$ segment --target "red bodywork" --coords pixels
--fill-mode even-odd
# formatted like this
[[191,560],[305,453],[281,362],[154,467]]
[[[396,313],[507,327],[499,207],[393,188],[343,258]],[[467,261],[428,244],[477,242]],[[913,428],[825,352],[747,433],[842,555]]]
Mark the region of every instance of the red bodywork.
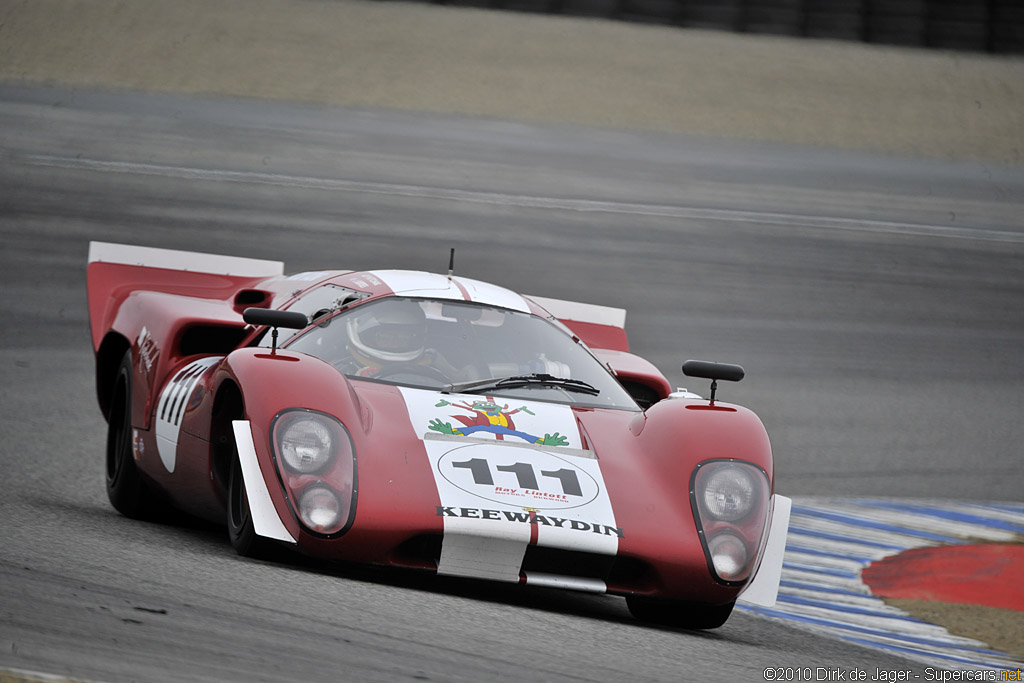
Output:
[[[223,522],[226,496],[225,463],[219,462],[217,408],[229,392],[239,395],[246,419],[251,427],[258,462],[278,517],[304,554],[334,559],[436,570],[445,531],[444,509],[422,441],[411,423],[402,393],[397,386],[348,378],[315,357],[280,349],[275,353],[253,344],[266,330],[246,325],[240,313],[249,306],[285,309],[299,292],[329,282],[361,290],[370,299],[393,295],[370,274],[339,271],[311,274],[305,279],[290,279],[278,274],[215,274],[94,259],[88,267],[89,306],[100,404],[106,415],[111,378],[126,350],[133,359],[131,424],[135,432],[135,459],[140,473],[179,509],[209,519]],[[532,570],[601,579],[610,593],[651,596],[717,605],[734,601],[745,583],[730,584],[713,577],[694,517],[691,489],[695,469],[701,462],[736,459],[763,469],[770,489],[774,471],[769,440],[759,418],[743,407],[686,398],[668,398],[669,383],[650,363],[629,353],[624,331],[609,326],[563,319],[563,323],[624,379],[644,385],[663,399],[644,411],[571,408],[582,442],[598,461],[620,536],[614,558],[566,549],[560,558],[528,549],[522,567],[524,576]],[[349,431],[358,463],[358,493],[352,526],[336,538],[324,538],[307,532],[297,518],[283,488],[272,457],[270,426],[280,412],[296,407],[334,415]],[[156,425],[165,389],[184,367],[206,358],[211,359],[178,402],[182,415],[171,467],[161,455]],[[273,264],[257,261],[254,270],[274,271]],[[533,313],[547,316],[546,311],[530,301]]]

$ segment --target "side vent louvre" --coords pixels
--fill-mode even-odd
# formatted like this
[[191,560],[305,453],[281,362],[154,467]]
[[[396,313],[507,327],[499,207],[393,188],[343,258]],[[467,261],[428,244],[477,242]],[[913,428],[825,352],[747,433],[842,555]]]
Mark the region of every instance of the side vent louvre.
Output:
[[187,328],[183,331],[180,338],[179,355],[183,357],[200,354],[221,354],[225,355],[236,349],[246,337],[247,331],[242,327],[235,327],[204,325],[195,325]]

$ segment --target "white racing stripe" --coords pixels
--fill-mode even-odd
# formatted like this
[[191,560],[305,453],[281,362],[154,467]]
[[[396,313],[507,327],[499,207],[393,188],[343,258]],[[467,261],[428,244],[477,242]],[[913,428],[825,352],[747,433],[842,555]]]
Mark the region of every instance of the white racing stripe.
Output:
[[410,296],[439,298],[457,300],[465,300],[464,296],[456,284],[444,276],[434,273],[403,270],[378,270],[367,273],[381,282],[399,296]]
[[428,297],[458,300],[466,300],[526,312],[530,311],[527,303],[521,296],[510,290],[491,284],[467,278],[457,277],[449,278],[441,274],[414,271],[394,270],[380,270],[367,273],[382,282],[398,296]]
[[923,622],[873,596],[861,579],[861,570],[872,562],[910,548],[972,542],[1003,542],[1020,539],[1024,532],[1024,505],[985,505],[969,503],[859,499],[798,498],[794,502],[778,600],[773,608],[742,605],[736,607],[750,613],[785,621],[792,625],[894,653],[934,667],[981,670],[1016,670],[1024,664],[975,640],[952,635],[943,627]]
[[[444,521],[444,536],[438,568],[439,574],[517,583],[520,577],[520,569],[530,538],[531,531],[529,524],[514,524],[502,523],[501,517],[494,517],[497,523],[482,525],[479,517],[465,518],[458,516],[445,516]],[[460,508],[455,514],[460,514],[469,508]],[[480,514],[476,508],[473,514]]]
[[472,302],[487,304],[524,312],[529,312],[529,307],[523,297],[512,291],[496,285],[468,278],[455,276],[454,278],[466,291]]

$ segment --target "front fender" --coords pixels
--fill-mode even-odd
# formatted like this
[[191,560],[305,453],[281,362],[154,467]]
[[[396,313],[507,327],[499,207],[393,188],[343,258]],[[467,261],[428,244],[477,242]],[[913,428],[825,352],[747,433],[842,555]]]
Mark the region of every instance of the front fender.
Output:
[[217,386],[230,377],[241,391],[246,417],[253,423],[254,437],[264,437],[273,417],[282,410],[289,408],[303,408],[327,413],[337,418],[351,431],[367,432],[372,418],[367,408],[361,404],[358,397],[345,377],[327,363],[312,356],[280,350],[272,354],[265,349],[245,348],[233,352],[227,356],[221,368]]
[[264,349],[247,348],[233,352],[225,360],[218,372],[217,386],[229,381],[235,383],[241,392],[245,419],[232,422],[236,446],[241,464],[255,530],[258,535],[297,544],[302,529],[292,512],[271,454],[271,427],[274,417],[284,410],[298,408],[334,415],[352,433],[365,433],[370,421],[370,414],[360,401],[345,377],[326,363],[314,357],[285,351],[269,353]]
[[732,458],[752,463],[762,468],[767,475],[770,483],[774,482],[772,449],[767,431],[758,417],[751,411],[743,407],[725,403],[686,399],[668,399],[653,405],[642,417],[638,417],[632,428],[645,451],[658,460],[661,471],[680,476],[682,481],[688,481],[695,465],[706,460]]
[[[696,518],[695,470],[713,461],[736,460],[751,464],[763,470],[767,478],[769,497],[774,490],[773,459],[768,435],[759,418],[752,412],[739,406],[688,399],[668,399],[655,404],[641,417],[635,418],[631,428],[649,466],[659,476],[652,478],[651,484],[660,489],[657,499],[671,502],[672,511],[676,517],[695,527],[677,532],[679,539],[688,538],[689,552],[705,556],[708,567],[702,571],[712,580],[710,549],[706,540],[724,530],[721,524],[713,533],[705,520],[699,525]],[[732,583],[715,578],[706,594],[722,596],[730,594],[732,599],[753,581],[767,545],[764,530],[772,524],[772,502],[776,503],[781,528],[773,529],[771,546],[784,545],[785,527],[784,503],[771,496],[765,514],[754,527],[746,522],[740,536],[745,537],[753,564],[750,575],[742,582]],[[773,601],[779,578],[772,576],[777,559],[773,552],[765,566],[765,578],[757,588],[749,592],[748,599],[763,604]],[[685,583],[693,578],[666,568],[664,572],[666,593],[686,594]]]

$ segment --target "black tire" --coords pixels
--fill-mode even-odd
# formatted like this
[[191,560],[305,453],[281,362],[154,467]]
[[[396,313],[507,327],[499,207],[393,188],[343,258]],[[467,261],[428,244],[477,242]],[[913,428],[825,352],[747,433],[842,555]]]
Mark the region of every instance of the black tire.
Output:
[[272,541],[259,536],[255,532],[247,496],[239,458],[236,452],[232,457],[228,480],[228,489],[226,518],[230,543],[240,556],[258,559],[272,560],[277,558],[280,552],[277,545]]
[[113,387],[108,418],[108,430],[106,454],[106,488],[111,505],[121,514],[132,519],[151,519],[156,513],[152,491],[143,479],[134,460],[131,417],[132,395],[132,357],[130,349],[122,358]]
[[727,621],[736,602],[727,603],[723,605],[712,605],[666,600],[657,600],[635,596],[626,597],[628,609],[634,617],[641,621],[693,630],[706,630],[720,627]]

